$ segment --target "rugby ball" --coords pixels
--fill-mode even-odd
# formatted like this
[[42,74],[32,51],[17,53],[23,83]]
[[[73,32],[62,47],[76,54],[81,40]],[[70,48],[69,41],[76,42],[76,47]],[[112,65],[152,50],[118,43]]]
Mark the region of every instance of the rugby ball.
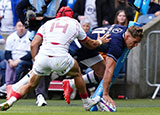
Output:
[[98,111],[105,112],[116,112],[116,106],[114,106],[110,103],[106,102],[102,97],[100,100],[100,103],[99,101],[97,105]]

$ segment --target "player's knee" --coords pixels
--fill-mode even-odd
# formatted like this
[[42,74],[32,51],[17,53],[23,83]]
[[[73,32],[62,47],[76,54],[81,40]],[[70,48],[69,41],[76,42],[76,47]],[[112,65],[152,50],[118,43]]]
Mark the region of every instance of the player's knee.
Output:
[[100,77],[103,77],[104,73],[104,69],[97,69],[95,72],[96,75]]
[[105,63],[106,62],[102,61],[96,64],[91,67],[93,69],[95,73],[99,78],[100,79],[102,79],[105,71]]
[[97,77],[101,80],[102,79],[104,74],[105,68],[98,68],[100,69],[96,69],[94,72]]
[[102,79],[105,71],[105,66],[101,65],[103,66],[98,66],[95,70],[95,74],[100,78],[98,79]]

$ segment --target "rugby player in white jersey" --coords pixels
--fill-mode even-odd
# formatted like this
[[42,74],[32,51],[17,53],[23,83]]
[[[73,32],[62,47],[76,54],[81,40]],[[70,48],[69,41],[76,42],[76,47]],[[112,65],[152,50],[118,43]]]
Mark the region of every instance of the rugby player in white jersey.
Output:
[[[27,93],[32,89],[36,87],[40,80],[42,76],[45,76],[50,75],[51,72],[55,72],[57,75],[61,76],[66,74],[70,76],[73,76],[75,81],[76,87],[78,90],[84,106],[85,110],[89,110],[92,106],[98,103],[100,99],[101,98],[97,97],[94,99],[89,98],[88,95],[84,81],[83,81],[79,66],[77,62],[68,52],[69,46],[72,41],[77,38],[79,39],[82,44],[88,48],[92,49],[97,47],[110,41],[111,38],[107,38],[111,35],[105,34],[105,35],[101,37],[98,34],[97,40],[93,40],[89,38],[81,27],[81,25],[76,20],[72,18],[73,12],[69,7],[62,7],[57,14],[56,19],[53,19],[47,22],[39,28],[39,29],[36,35],[31,44],[31,52],[34,62],[32,69],[20,82],[24,80],[23,84],[23,85],[16,83],[17,90],[16,91],[12,91],[10,99],[0,105],[0,111],[4,111],[10,108],[13,104],[15,102],[25,95]],[[25,79],[29,78],[29,82]],[[38,49],[41,44],[39,51],[38,53]]]

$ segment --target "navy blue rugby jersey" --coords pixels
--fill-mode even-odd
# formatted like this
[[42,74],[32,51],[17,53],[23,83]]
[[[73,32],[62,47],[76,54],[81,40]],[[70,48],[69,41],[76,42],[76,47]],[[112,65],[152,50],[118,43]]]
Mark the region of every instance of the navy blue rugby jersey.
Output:
[[92,39],[97,39],[97,35],[99,32],[101,37],[102,36],[106,33],[109,32],[107,33],[111,34],[110,38],[112,38],[109,43],[107,43],[103,45],[102,45],[95,50],[107,53],[107,56],[112,57],[116,62],[117,60],[121,55],[126,46],[124,40],[124,34],[127,29],[127,27],[126,26],[122,26],[115,24],[114,25],[110,25],[105,27],[96,28],[96,29],[86,34]]

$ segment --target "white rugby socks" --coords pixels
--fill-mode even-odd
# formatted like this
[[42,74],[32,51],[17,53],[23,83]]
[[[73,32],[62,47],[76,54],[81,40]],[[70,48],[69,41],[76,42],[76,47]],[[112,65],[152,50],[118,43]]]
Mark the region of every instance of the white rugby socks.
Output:
[[22,86],[28,83],[28,82],[30,78],[29,72],[28,74],[27,74],[19,81],[12,86],[12,88],[15,92],[16,91]]
[[90,83],[94,84],[98,84],[97,80],[96,79],[97,76],[95,76],[94,71],[91,71],[86,74],[82,76],[86,84],[92,84]]

